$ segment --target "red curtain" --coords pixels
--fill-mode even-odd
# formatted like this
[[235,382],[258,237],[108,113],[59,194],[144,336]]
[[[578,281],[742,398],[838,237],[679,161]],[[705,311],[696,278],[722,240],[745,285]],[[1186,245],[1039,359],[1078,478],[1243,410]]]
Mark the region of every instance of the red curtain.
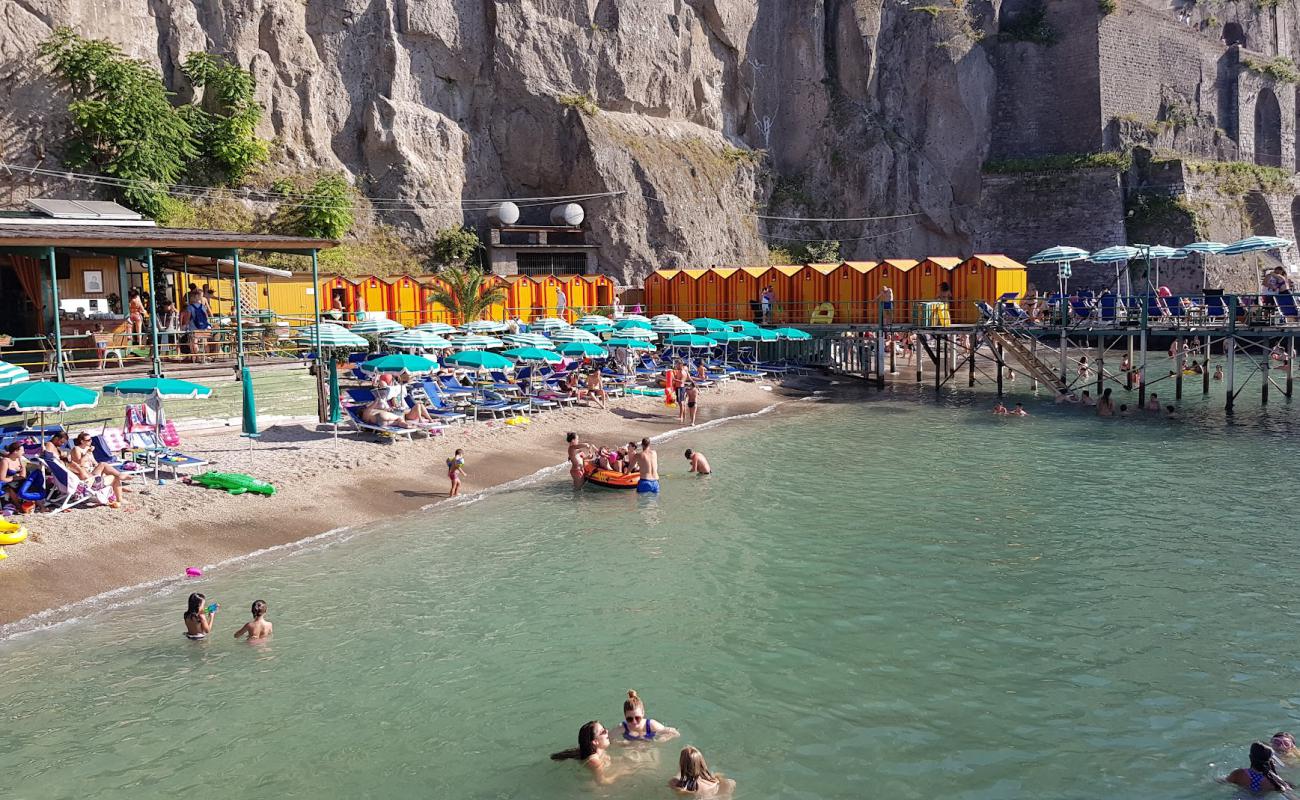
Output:
[[10,255],[9,258],[20,283],[36,309],[38,330],[41,335],[45,335],[44,297],[41,280],[43,260],[28,256]]

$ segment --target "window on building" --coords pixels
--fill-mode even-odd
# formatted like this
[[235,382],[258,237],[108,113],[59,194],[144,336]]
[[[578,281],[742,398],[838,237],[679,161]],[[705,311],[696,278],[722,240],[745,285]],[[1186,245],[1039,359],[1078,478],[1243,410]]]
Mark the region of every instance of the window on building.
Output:
[[517,262],[519,274],[532,276],[549,275],[585,274],[587,262],[586,253],[517,253]]

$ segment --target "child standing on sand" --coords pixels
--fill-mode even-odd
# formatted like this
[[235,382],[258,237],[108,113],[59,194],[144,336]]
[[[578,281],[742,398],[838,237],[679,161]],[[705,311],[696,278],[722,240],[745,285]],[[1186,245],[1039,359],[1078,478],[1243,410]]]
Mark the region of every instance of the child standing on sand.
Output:
[[465,462],[462,449],[457,449],[452,457],[447,459],[448,475],[451,485],[449,496],[452,497],[458,496],[460,489],[462,478],[467,474],[464,468]]
[[247,640],[251,642],[268,638],[272,635],[272,623],[265,618],[268,608],[267,603],[263,600],[257,600],[251,605],[252,620],[239,629],[234,635],[237,639],[243,636],[247,636]]

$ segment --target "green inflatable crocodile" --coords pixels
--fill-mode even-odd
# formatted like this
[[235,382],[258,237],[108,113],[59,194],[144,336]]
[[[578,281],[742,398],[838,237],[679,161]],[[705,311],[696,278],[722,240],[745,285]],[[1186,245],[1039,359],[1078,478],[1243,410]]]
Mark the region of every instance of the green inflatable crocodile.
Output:
[[192,477],[190,482],[208,488],[223,490],[234,496],[249,493],[271,496],[275,493],[274,487],[270,484],[242,473],[226,473],[211,471]]

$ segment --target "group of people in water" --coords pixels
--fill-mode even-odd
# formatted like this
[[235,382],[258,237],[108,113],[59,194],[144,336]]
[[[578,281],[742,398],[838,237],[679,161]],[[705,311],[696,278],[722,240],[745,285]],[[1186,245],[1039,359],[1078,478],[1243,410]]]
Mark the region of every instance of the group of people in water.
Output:
[[1224,782],[1244,788],[1253,793],[1264,793],[1279,792],[1292,797],[1292,787],[1278,775],[1284,765],[1294,765],[1300,762],[1300,753],[1295,738],[1291,733],[1282,731],[1274,734],[1268,744],[1261,741],[1252,742],[1249,749],[1249,766],[1236,769],[1223,778]]
[[[627,475],[634,474],[638,476],[636,491],[642,494],[658,494],[659,488],[658,453],[647,436],[639,442],[631,441],[624,446],[600,447],[581,441],[576,432],[568,432],[566,436],[567,458],[574,489],[581,489],[588,477],[587,465],[591,464],[595,469]],[[684,454],[689,466],[688,471],[699,475],[710,475],[712,471],[707,458],[701,453],[692,449],[687,449]]]
[[[186,638],[192,641],[200,641],[209,637],[215,624],[216,615],[220,607],[218,603],[209,603],[204,594],[195,592],[189,595],[187,609],[183,615]],[[266,617],[268,605],[265,601],[260,599],[253,602],[251,608],[252,619],[234,633],[234,639],[245,638],[250,642],[266,640],[272,635],[273,624]]]
[[[578,746],[551,754],[553,760],[578,760],[593,776],[597,784],[608,785],[634,772],[631,759],[615,759],[611,753],[611,732],[600,721],[593,720],[584,724],[578,731]],[[680,750],[677,773],[669,779],[668,785],[680,794],[705,797],[731,793],[735,787],[735,781],[710,770],[701,752],[693,746],[687,746]],[[623,705],[623,719],[621,723],[620,748],[646,748],[678,737],[681,732],[647,716],[643,702],[635,690],[629,690]]]

